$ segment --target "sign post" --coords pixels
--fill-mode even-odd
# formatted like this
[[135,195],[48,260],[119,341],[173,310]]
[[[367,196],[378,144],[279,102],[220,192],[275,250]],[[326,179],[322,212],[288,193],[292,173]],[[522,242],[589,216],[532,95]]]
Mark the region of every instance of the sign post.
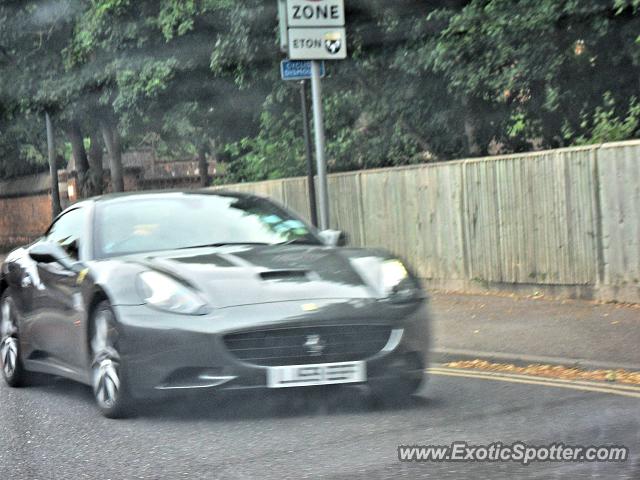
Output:
[[[344,0],[286,0],[286,35],[288,57],[292,60],[311,60],[311,75],[314,127],[318,181],[319,229],[324,230],[329,229],[329,204],[325,150],[325,134],[322,105],[321,60],[339,60],[347,58]],[[282,32],[284,22],[282,9],[280,9],[280,23]],[[285,35],[281,32],[281,44]]]
[[308,80],[305,79],[300,82],[300,92],[302,109],[305,150],[307,165],[307,177],[310,211],[312,224],[317,227],[318,223],[317,207],[316,192],[314,174],[312,150],[307,97],[307,88]]
[[[314,174],[313,158],[311,140],[307,94],[308,86],[308,80],[312,78],[312,61],[288,60],[281,61],[281,76],[284,81],[299,81],[300,87],[300,93],[303,124],[303,129],[307,167],[307,172],[308,192],[311,221],[314,226],[318,227],[318,218],[316,192]],[[325,73],[325,66],[323,61],[321,64],[321,76],[324,77]]]
[[329,202],[328,193],[327,170],[325,154],[325,133],[322,106],[322,96],[320,70],[319,62],[316,60],[312,60],[312,88],[313,110],[316,156],[318,179],[319,201],[319,211],[320,215],[319,224],[321,230],[327,230],[329,227]]

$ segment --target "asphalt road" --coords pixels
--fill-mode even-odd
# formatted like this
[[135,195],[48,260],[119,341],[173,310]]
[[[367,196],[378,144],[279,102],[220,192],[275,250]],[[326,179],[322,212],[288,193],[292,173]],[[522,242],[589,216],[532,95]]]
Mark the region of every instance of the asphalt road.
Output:
[[[115,421],[102,418],[94,408],[88,388],[63,380],[40,381],[33,387],[15,390],[0,386],[0,478],[74,479],[91,478],[109,479],[252,478],[333,478],[337,479],[408,478],[452,479],[457,478],[527,479],[640,478],[640,399],[613,395],[541,386],[433,375],[420,398],[401,406],[375,406],[362,392],[345,389],[328,396],[311,390],[304,395],[228,396],[215,398],[204,396],[149,406],[136,418]],[[512,463],[400,463],[397,458],[398,444],[445,444],[459,439],[474,444],[523,441],[535,446],[555,442],[590,445],[613,444],[629,446],[632,459],[624,464],[568,463],[540,463],[524,466]]]

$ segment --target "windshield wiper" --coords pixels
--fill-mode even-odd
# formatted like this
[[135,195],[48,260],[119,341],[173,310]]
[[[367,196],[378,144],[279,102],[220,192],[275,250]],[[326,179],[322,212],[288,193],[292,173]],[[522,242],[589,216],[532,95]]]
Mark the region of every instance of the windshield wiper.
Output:
[[281,246],[289,245],[293,244],[310,245],[320,245],[320,243],[316,241],[300,238],[295,238],[297,239],[292,239],[287,241],[274,244],[274,245]]
[[209,248],[229,246],[282,246],[294,244],[316,245],[322,245],[316,241],[301,239],[303,238],[296,238],[283,242],[277,243],[255,242],[222,242],[190,246],[177,248],[176,250],[182,250],[204,248]]
[[196,249],[201,248],[221,247],[228,246],[233,246],[256,245],[271,245],[263,242],[218,242],[220,243],[215,243],[199,245],[190,246],[177,248],[176,250]]

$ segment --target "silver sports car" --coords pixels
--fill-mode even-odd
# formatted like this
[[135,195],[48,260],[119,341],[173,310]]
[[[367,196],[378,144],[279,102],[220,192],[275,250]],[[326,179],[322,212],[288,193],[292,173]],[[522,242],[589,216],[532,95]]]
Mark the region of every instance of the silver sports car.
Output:
[[124,416],[145,399],[179,390],[285,389],[338,384],[367,384],[374,395],[410,396],[422,384],[429,340],[429,320],[424,292],[402,261],[383,251],[342,247],[339,232],[319,232],[292,213],[263,198],[245,194],[193,191],[185,192],[142,193],[106,196],[75,204],[58,217],[39,241],[11,252],[2,266],[0,277],[1,330],[0,363],[6,383],[15,387],[27,384],[32,371],[67,377],[91,386],[99,409],[108,417]]

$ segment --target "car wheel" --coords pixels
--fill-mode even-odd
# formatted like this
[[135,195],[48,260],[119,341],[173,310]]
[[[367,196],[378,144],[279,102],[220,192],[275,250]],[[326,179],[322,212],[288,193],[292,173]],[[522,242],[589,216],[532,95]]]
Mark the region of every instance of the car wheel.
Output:
[[28,375],[23,366],[20,357],[20,347],[18,327],[13,301],[6,291],[0,298],[0,367],[4,378],[7,384],[12,387],[19,387],[26,384]]
[[115,317],[109,303],[105,301],[98,305],[92,317],[91,342],[92,368],[92,386],[95,400],[102,414],[109,418],[124,418],[132,413],[133,403],[127,388],[125,368],[118,350],[118,332],[116,326]]

